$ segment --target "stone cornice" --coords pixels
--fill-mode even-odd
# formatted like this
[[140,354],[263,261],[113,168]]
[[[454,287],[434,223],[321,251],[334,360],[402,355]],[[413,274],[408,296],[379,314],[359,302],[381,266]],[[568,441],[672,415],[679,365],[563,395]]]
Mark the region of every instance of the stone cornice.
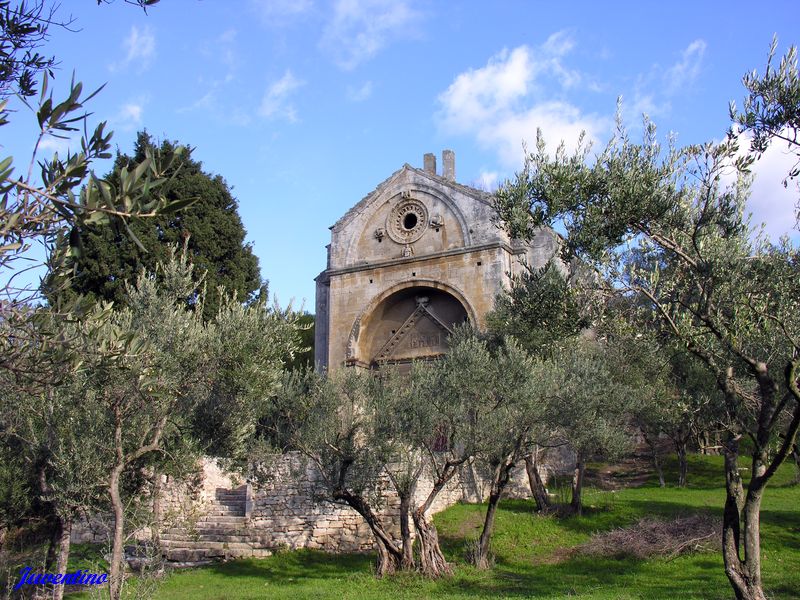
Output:
[[350,266],[336,269],[327,269],[318,275],[315,281],[323,281],[333,276],[405,264],[423,264],[428,261],[453,256],[488,250],[501,249],[513,255],[525,254],[527,250],[526,245],[512,246],[505,242],[493,242],[485,244],[471,246],[464,248],[459,248],[428,254],[423,256],[403,257]]

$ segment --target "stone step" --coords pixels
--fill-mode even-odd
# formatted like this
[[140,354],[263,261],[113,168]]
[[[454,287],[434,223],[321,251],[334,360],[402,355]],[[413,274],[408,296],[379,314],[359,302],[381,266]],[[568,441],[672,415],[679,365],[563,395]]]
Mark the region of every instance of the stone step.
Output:
[[237,509],[223,508],[212,508],[207,512],[205,516],[239,516],[244,517],[245,515],[244,510]]
[[161,540],[172,542],[184,540],[192,541],[201,540],[217,541],[240,542],[259,542],[272,539],[272,534],[265,532],[201,532],[191,533],[187,532],[177,533],[162,533]]
[[195,523],[194,527],[171,527],[168,529],[162,529],[162,533],[187,533],[195,534],[234,533],[242,534],[247,533],[253,529],[246,521],[243,523],[206,523],[202,522]]
[[222,524],[226,523],[235,524],[244,524],[247,520],[245,516],[216,515],[210,515],[200,519],[197,524]]
[[226,501],[216,500],[211,503],[212,507],[216,506],[221,507],[226,507],[230,508],[231,507],[240,508],[244,509],[246,502],[245,500],[230,500]]
[[166,534],[170,535],[174,534],[179,535],[183,534],[192,535],[212,535],[224,533],[236,534],[241,535],[248,534],[252,529],[242,525],[226,523],[217,524],[209,523],[199,523],[191,529],[187,528],[174,527],[162,530],[162,535]]
[[264,558],[272,555],[272,551],[268,549],[226,549],[222,550],[214,549],[170,549],[165,552],[165,556],[168,561],[180,563],[200,563],[215,558]]
[[223,501],[219,500],[215,500],[210,503],[212,507],[221,507],[225,508],[232,507],[244,509],[246,505],[246,500],[229,500]]
[[174,549],[196,549],[219,550],[252,550],[254,545],[244,542],[236,542],[214,541],[205,540],[189,541],[185,540],[177,541],[162,540],[162,544],[165,548]]

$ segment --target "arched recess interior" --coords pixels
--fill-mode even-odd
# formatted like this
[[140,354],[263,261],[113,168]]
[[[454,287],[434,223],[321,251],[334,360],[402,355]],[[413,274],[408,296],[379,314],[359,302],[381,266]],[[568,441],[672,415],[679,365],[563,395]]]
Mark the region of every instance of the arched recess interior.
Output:
[[396,285],[375,297],[354,323],[348,344],[347,365],[371,368],[379,364],[395,362],[404,363],[414,359],[435,357],[446,351],[446,338],[454,326],[465,321],[476,322],[474,311],[460,291],[446,284],[431,280],[417,280]]

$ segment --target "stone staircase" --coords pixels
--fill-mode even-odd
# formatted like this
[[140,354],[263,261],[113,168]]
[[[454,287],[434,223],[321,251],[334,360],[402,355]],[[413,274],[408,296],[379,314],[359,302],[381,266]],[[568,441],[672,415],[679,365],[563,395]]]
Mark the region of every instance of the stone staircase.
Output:
[[271,539],[270,535],[250,529],[246,511],[247,492],[245,485],[232,490],[218,487],[210,509],[205,516],[200,519],[192,531],[181,528],[169,528],[161,533],[162,552],[168,561],[182,565],[204,564],[215,560],[246,557],[265,557],[273,554],[267,546]]

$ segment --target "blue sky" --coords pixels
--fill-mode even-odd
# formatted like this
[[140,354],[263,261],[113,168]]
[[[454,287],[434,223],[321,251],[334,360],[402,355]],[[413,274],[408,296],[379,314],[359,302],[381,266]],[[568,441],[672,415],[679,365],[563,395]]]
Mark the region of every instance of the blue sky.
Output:
[[[456,3],[407,0],[164,0],[144,13],[120,1],[99,7],[94,0],[63,1],[61,14],[74,16],[77,32],[55,31],[47,48],[61,60],[56,90],[64,90],[73,69],[87,87],[107,86],[91,103],[92,121],[108,120],[119,149],[130,153],[137,130],[191,145],[207,171],[224,175],[240,205],[240,213],[271,290],[284,305],[291,299],[313,311],[315,277],[324,267],[330,224],[405,163],[421,167],[423,153],[454,149],[458,181],[491,189],[522,164],[522,139],[532,142],[539,126],[548,141],[573,144],[582,129],[600,146],[610,136],[618,95],[623,97],[626,121],[635,130],[646,111],[664,133],[675,132],[680,145],[722,138],[728,126],[728,101],[743,99],[742,76],[747,70],[763,69],[772,36],[778,34],[780,55],[798,39],[796,2],[776,1],[762,6],[747,2],[523,2],[509,1]],[[778,147],[759,164],[751,209],[774,236],[792,230],[795,190],[779,186],[792,161]],[[2,155],[29,156],[35,133],[35,116],[18,114],[4,132]],[[48,140],[44,152],[65,148],[59,140]]]

